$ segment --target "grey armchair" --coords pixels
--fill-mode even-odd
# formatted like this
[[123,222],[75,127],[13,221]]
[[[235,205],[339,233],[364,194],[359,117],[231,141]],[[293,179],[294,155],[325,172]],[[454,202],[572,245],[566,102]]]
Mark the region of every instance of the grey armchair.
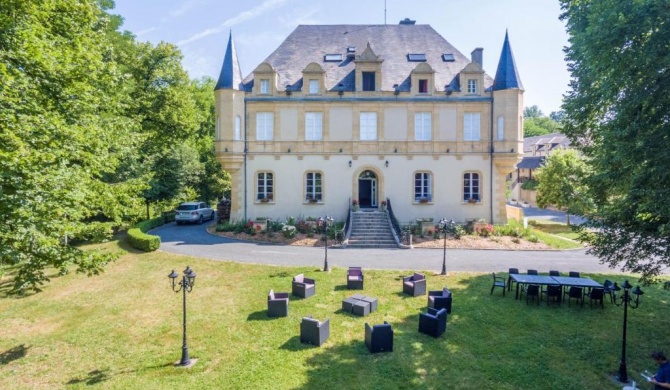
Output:
[[403,292],[415,297],[421,295],[426,295],[426,282],[425,275],[417,273],[415,273],[411,276],[403,277]]
[[363,289],[364,283],[364,276],[361,267],[349,267],[347,274],[347,289]]
[[371,353],[384,352],[393,352],[393,330],[390,324],[388,324],[385,320],[383,324],[371,326],[367,323],[365,323],[365,344]]
[[322,322],[315,319],[310,316],[302,318],[300,329],[300,339],[301,343],[306,343],[321,346],[329,337],[330,331],[329,318]]
[[293,277],[292,286],[292,294],[299,297],[307,298],[315,294],[315,283],[314,279],[304,277],[303,273]]
[[426,313],[420,313],[419,324],[419,332],[435,337],[439,337],[446,331],[447,313],[445,308],[438,310],[432,308],[428,308]]
[[446,286],[443,290],[431,291],[428,292],[428,307],[436,309],[446,308],[447,314],[451,314],[452,302],[452,295],[450,290]]
[[288,315],[289,299],[289,293],[275,293],[271,289],[268,296],[268,317],[285,317]]

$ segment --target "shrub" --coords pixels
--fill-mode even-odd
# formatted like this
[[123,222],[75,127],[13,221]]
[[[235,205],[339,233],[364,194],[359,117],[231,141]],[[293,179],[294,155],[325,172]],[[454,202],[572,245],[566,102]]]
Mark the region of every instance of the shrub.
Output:
[[296,236],[296,227],[291,225],[283,225],[282,229],[282,233],[284,237],[285,238],[290,239]]
[[296,228],[299,233],[303,234],[307,234],[310,229],[310,225],[305,221],[303,220],[299,220],[295,225]]
[[488,224],[485,224],[487,225],[477,227],[476,229],[476,233],[480,236],[485,237],[487,237],[493,234],[494,230],[492,225]]
[[162,225],[166,222],[163,216],[143,221],[137,224],[132,228],[128,230],[128,238],[131,246],[137,249],[148,252],[157,250],[161,244],[160,237],[154,235],[146,234],[147,231]]
[[521,189],[526,190],[536,190],[537,186],[538,188],[539,182],[535,179],[530,179],[526,181],[521,185]]
[[539,242],[539,238],[538,236],[534,234],[530,234],[527,239],[529,241],[533,243],[535,243]]

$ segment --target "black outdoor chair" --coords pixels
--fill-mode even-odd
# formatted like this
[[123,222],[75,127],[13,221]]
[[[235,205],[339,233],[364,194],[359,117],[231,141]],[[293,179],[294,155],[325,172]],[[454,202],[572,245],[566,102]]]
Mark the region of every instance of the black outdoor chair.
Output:
[[518,268],[509,268],[508,272],[509,276],[508,275],[507,285],[508,291],[510,291],[512,287],[513,284],[516,283],[511,277],[511,275],[515,274],[519,274],[519,272]]
[[610,298],[610,303],[614,303],[614,297],[613,282],[609,280],[605,280],[603,284],[604,288],[603,295],[608,295]]
[[363,289],[364,283],[364,276],[361,267],[349,267],[347,274],[347,289]]
[[541,292],[541,295],[546,295],[547,299],[547,304],[548,304],[553,301],[554,302],[559,304],[560,306],[562,294],[562,290],[561,286],[557,285],[547,285],[546,288],[547,289],[543,288]]
[[[569,286],[568,293],[568,302],[570,307],[571,300],[574,299],[578,302],[583,306],[584,296],[583,287]],[[565,297],[565,292],[564,295]]]
[[384,321],[384,324],[375,325],[371,327],[368,323],[365,323],[365,344],[371,353],[384,352],[393,352],[393,330],[391,325]]
[[550,270],[549,272],[549,276],[558,276],[556,277],[560,276],[560,272],[556,270]]
[[581,277],[580,274],[580,272],[576,271],[569,271],[569,277],[573,277],[577,278]]
[[428,308],[426,313],[420,313],[419,320],[419,332],[435,337],[439,337],[446,331],[447,313],[445,308],[439,310]]
[[421,295],[426,295],[426,280],[425,275],[419,273],[415,273],[411,276],[403,277],[403,292],[407,294],[411,295],[415,297]]
[[604,288],[592,288],[589,293],[588,296],[590,300],[590,307],[592,307],[593,301],[599,302],[601,306],[601,308],[604,308]]
[[490,295],[492,295],[494,288],[498,287],[502,288],[503,294],[504,297],[506,288],[505,281],[504,277],[498,276],[497,277],[495,273],[492,273],[493,281],[493,286],[492,284]]
[[[527,275],[539,275],[538,271],[534,269],[528,269],[527,271]],[[528,289],[528,285],[522,285],[521,292],[521,296],[525,293],[526,293]]]
[[285,317],[288,315],[289,301],[289,293],[276,293],[272,290],[269,291],[267,303],[268,307],[268,317]]
[[532,298],[533,300],[537,299],[537,304],[539,305],[541,299],[540,292],[540,287],[541,286],[532,284],[526,286],[526,303],[528,304],[529,299]]
[[292,294],[299,297],[306,298],[315,295],[315,283],[314,279],[304,277],[303,273],[293,277],[292,286]]
[[452,302],[452,294],[450,290],[445,287],[443,290],[431,291],[428,292],[428,300],[427,307],[430,307],[436,309],[446,308],[448,314],[451,314]]
[[300,339],[301,343],[314,344],[312,345],[321,346],[329,337],[330,333],[329,318],[322,322],[315,319],[311,316],[303,317],[300,327]]

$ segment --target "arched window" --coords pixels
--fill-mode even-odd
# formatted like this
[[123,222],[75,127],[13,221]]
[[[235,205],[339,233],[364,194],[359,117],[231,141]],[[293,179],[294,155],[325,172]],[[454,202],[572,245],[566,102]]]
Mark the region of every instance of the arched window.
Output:
[[236,116],[235,119],[234,138],[234,140],[241,140],[241,121],[240,116]]
[[220,117],[217,116],[216,121],[216,140],[220,140],[221,138],[221,132],[220,121]]

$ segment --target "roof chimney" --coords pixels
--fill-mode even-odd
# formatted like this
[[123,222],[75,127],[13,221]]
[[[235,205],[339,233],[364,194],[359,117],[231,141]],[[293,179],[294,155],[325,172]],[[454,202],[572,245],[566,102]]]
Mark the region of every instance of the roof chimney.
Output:
[[477,48],[472,51],[471,56],[471,62],[473,62],[479,64],[483,69],[483,48]]
[[399,24],[402,25],[414,25],[416,22],[416,20],[410,20],[409,18],[405,18],[405,19],[400,21]]

